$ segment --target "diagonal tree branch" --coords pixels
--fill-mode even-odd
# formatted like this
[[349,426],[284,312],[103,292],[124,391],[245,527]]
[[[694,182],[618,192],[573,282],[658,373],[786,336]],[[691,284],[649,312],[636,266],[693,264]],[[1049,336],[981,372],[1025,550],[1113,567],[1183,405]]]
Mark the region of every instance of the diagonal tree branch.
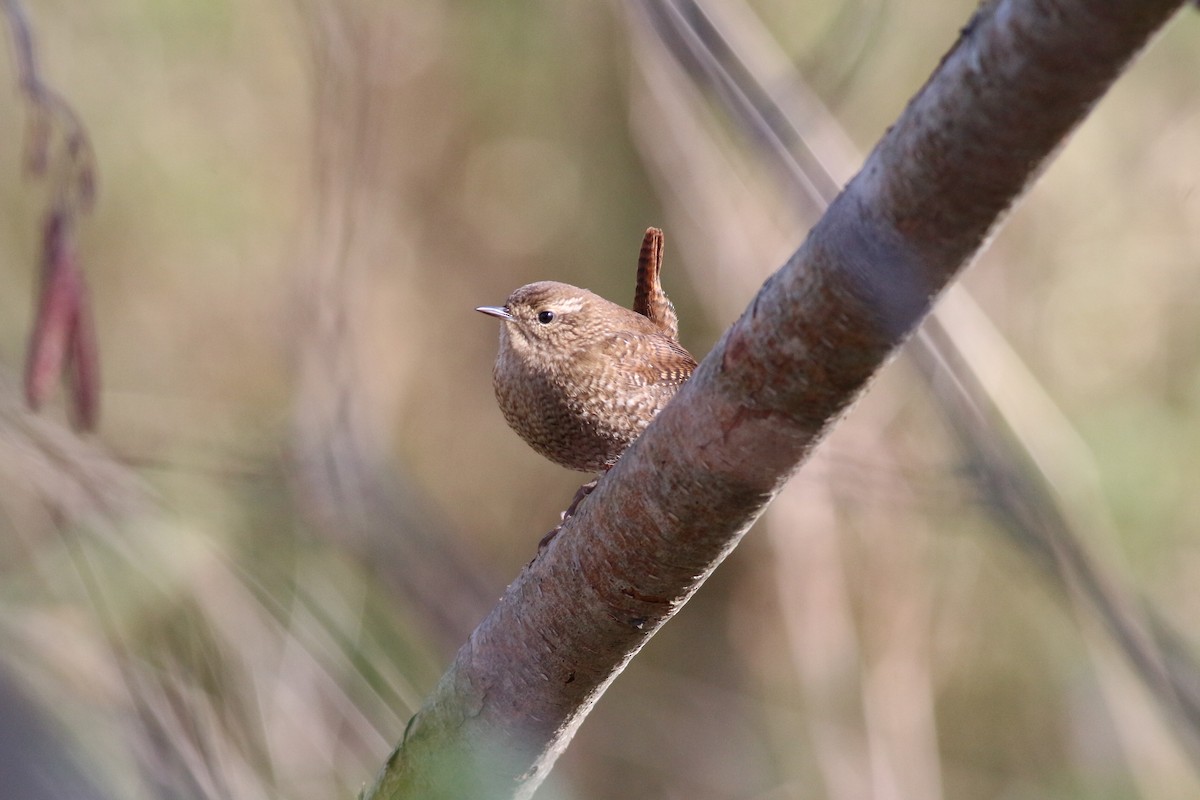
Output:
[[469,638],[365,797],[528,797],[534,792],[596,699],[652,634],[679,609],[732,548],[833,422],[843,413],[972,255],[1048,158],[1154,32],[1181,3],[1177,0],[1007,0],[987,5],[969,22],[951,51],[792,258],[768,282],[679,394],[599,485],[554,541],[517,577],[497,606]]
[[[966,289],[957,284],[947,292],[905,349],[929,383],[935,400],[970,464],[973,483],[988,496],[984,508],[1082,612],[1098,618],[1156,701],[1194,765],[1200,763],[1200,666],[1178,645],[1165,619],[1091,552],[1088,539],[1112,537],[1099,488],[1088,483],[1088,460],[1067,424],[972,301]],[[714,91],[734,119],[763,143],[797,190],[807,189],[822,207],[837,194],[833,175],[851,176],[851,148],[843,133],[763,29],[755,30],[757,17],[746,5],[708,0],[671,0],[656,5],[652,24],[694,81]]]

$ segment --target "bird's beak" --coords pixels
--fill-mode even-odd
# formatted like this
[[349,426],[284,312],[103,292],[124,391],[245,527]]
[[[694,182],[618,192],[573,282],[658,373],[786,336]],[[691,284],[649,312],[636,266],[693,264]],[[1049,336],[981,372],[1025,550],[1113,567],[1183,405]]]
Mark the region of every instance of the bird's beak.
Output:
[[485,306],[476,308],[475,310],[484,314],[500,318],[501,319],[509,321],[513,320],[513,318],[509,311],[503,307],[491,307]]

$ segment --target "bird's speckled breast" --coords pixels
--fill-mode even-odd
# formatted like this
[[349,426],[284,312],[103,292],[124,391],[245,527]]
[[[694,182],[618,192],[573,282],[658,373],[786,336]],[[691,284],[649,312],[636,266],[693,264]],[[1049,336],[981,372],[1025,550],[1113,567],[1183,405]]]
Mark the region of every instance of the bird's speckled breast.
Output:
[[[493,384],[499,406],[509,426],[540,454],[565,467],[578,471],[598,472],[614,464],[624,450],[644,429],[649,420],[641,421],[647,409],[645,402],[625,394],[623,403],[632,402],[643,410],[639,413],[615,413],[596,400],[597,392],[586,382],[556,380],[550,371],[533,367],[508,350],[498,359],[493,374]],[[660,404],[651,402],[655,412]]]

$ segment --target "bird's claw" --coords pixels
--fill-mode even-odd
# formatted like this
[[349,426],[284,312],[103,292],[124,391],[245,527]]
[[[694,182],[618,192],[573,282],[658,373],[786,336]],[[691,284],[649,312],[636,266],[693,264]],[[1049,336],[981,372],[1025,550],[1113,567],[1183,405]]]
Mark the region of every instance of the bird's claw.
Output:
[[598,477],[580,486],[568,507],[560,515],[560,522],[556,527],[543,536],[538,545],[539,554],[554,538],[569,519],[573,517],[582,501],[597,487]]

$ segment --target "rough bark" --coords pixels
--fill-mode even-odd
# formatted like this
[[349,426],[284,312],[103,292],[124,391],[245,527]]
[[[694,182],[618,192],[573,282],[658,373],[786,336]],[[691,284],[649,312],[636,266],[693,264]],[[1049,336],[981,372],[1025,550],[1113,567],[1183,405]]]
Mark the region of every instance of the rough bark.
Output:
[[610,472],[559,534],[514,581],[496,607],[470,637],[366,795],[371,798],[530,797],[599,695],[654,632],[684,603],[727,554],[832,423],[846,410],[984,240],[1047,159],[1158,27],[1182,4],[1177,0],[1007,0],[984,7],[964,28],[959,40],[793,257],[766,284],[680,393]]

